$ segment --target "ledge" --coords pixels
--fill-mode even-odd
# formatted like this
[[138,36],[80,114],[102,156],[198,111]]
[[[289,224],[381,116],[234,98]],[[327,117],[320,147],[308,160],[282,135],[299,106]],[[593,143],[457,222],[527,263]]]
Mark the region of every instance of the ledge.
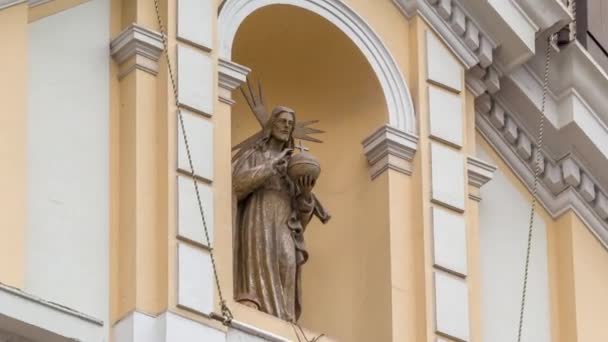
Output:
[[37,341],[71,341],[76,340],[96,342],[103,341],[105,331],[103,321],[59,304],[48,301],[18,289],[0,283],[0,329],[25,338]]

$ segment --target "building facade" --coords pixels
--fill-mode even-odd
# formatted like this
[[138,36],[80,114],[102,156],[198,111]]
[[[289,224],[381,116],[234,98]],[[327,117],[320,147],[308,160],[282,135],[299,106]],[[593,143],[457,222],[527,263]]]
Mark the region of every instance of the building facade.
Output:
[[[173,342],[202,341],[298,341],[319,337],[318,341],[497,342],[517,340],[523,289],[526,284],[521,341],[591,342],[608,340],[608,129],[608,2],[597,0],[0,0],[0,232],[0,341]],[[326,225],[313,220],[304,233],[310,257],[302,272],[302,315],[297,326],[234,301],[234,201],[232,175],[232,148],[258,131],[258,125],[238,87],[261,80],[267,104],[294,107],[298,121],[316,120],[322,143],[305,142],[323,168],[314,190],[333,217]],[[233,317],[222,322],[222,298]],[[205,226],[201,219],[197,195],[204,211]]]

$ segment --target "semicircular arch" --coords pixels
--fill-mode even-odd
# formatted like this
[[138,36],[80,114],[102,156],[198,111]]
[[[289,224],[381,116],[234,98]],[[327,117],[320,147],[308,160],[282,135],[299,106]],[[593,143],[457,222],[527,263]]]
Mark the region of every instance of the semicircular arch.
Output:
[[378,36],[364,20],[348,6],[339,0],[226,0],[222,5],[218,20],[219,46],[219,57],[226,60],[231,60],[233,42],[240,24],[252,13],[263,7],[278,4],[291,5],[311,11],[324,18],[336,26],[351,39],[363,54],[375,72],[384,93],[389,115],[389,125],[411,134],[416,134],[416,119],[414,109],[409,90],[400,70],[390,52]]

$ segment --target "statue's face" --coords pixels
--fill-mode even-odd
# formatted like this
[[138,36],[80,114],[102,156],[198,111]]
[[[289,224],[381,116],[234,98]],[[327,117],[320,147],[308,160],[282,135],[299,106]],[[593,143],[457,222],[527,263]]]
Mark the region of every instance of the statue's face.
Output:
[[294,117],[291,113],[287,112],[282,112],[276,119],[273,124],[272,131],[272,137],[278,140],[286,143],[289,139],[294,126]]

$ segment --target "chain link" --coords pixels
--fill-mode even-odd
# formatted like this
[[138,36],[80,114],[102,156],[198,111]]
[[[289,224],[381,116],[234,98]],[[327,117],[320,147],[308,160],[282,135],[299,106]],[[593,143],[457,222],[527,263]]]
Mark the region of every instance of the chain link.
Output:
[[537,203],[538,181],[541,171],[542,153],[544,132],[546,100],[548,89],[548,81],[550,61],[552,45],[552,40],[557,38],[557,35],[552,35],[549,40],[546,48],[543,85],[542,102],[540,120],[538,130],[538,136],[537,147],[535,151],[535,156],[534,179],[532,193],[532,202],[531,206],[528,231],[525,263],[524,272],[524,277],[519,318],[517,342],[521,342],[522,333],[523,329],[524,315],[529,274],[529,267],[532,245],[534,218],[535,210]]
[[158,0],[154,0],[157,22],[159,26],[161,36],[169,75],[172,87],[175,104],[180,127],[185,145],[188,162],[191,171],[190,175],[193,181],[198,207],[204,230],[205,237],[209,248],[209,252],[214,276],[215,284],[217,289],[220,302],[221,312],[223,320],[222,321],[224,325],[229,325],[234,317],[225,300],[221,288],[215,260],[214,251],[210,239],[207,224],[204,213],[202,202],[200,196],[198,184],[195,177],[195,171],[191,155],[189,143],[179,102],[179,95],[169,55],[167,39],[167,35],[160,14]]

